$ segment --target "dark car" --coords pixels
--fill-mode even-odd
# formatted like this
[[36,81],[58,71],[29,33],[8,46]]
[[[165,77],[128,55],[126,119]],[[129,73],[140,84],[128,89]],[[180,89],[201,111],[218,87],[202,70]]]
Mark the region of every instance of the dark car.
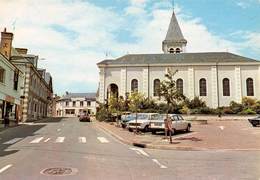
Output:
[[260,125],[260,114],[259,116],[255,118],[249,119],[247,120],[253,125],[251,126],[255,127]]
[[79,120],[81,122],[90,122],[90,116],[88,114],[84,113],[80,115]]

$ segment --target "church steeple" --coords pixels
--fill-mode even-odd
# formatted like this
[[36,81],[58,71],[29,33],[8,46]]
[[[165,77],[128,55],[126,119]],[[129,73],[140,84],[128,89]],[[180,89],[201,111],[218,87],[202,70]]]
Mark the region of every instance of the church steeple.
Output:
[[185,52],[185,48],[186,48],[187,41],[184,37],[182,33],[181,29],[179,25],[176,17],[174,11],[173,12],[171,20],[166,37],[162,44],[162,50],[163,50],[165,54],[170,53],[178,53]]

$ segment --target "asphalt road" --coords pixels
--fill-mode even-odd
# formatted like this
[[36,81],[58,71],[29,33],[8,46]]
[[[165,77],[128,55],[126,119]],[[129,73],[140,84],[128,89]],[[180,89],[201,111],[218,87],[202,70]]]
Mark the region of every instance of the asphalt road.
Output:
[[[80,122],[76,119],[69,118],[67,119],[54,119],[8,129],[4,131],[0,132],[0,180],[27,180],[50,179],[60,179],[64,180],[69,179],[82,180],[92,179],[90,180],[100,179],[113,180],[118,179],[122,180],[127,179],[132,179],[136,180],[143,179],[176,179],[221,180],[225,179],[230,180],[235,179],[260,180],[260,151],[174,151],[143,149],[123,144],[96,127],[94,123],[90,123]],[[44,173],[47,168],[62,168],[58,170],[54,169],[50,170],[50,175]]]

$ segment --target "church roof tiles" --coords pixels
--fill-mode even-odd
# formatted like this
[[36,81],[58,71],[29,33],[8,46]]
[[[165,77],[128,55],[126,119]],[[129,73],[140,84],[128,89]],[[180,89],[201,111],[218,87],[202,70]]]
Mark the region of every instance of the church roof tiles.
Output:
[[97,64],[100,65],[125,65],[144,64],[181,64],[185,63],[189,64],[198,63],[233,63],[254,62],[260,62],[256,60],[231,53],[227,52],[207,52],[203,53],[191,53],[169,54],[132,54],[126,55],[114,60],[105,60]]

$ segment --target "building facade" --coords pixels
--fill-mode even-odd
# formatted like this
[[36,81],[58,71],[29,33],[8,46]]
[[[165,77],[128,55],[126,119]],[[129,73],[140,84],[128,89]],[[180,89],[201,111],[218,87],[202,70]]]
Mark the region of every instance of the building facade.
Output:
[[165,75],[169,68],[176,72],[175,78],[177,87],[187,98],[192,99],[197,96],[206,102],[208,106],[214,108],[222,106],[228,106],[231,101],[241,102],[243,97],[250,97],[260,99],[260,62],[256,60],[226,52],[187,53],[186,50],[187,41],[183,36],[174,12],[173,13],[166,37],[162,44],[162,49],[164,53],[160,54],[131,54],[112,60],[105,60],[98,63],[100,80],[99,81],[99,102],[103,103],[108,99],[111,94],[124,97],[133,91],[137,91],[142,93],[147,97],[158,99],[158,90],[161,81],[165,80]]
[[5,115],[9,114],[8,115],[11,121],[12,120],[18,122],[21,118],[21,101],[20,94],[23,80],[24,76],[22,72],[10,61],[11,53],[11,51],[9,50],[12,45],[13,34],[11,33],[7,33],[5,28],[5,30],[1,33],[0,54],[0,121],[2,121]]
[[[53,92],[52,87],[52,79],[50,74],[43,69],[38,69],[37,65],[38,63],[38,56],[27,54],[28,49],[22,48],[13,48],[12,43],[13,38],[13,34],[5,30],[1,34],[1,60],[4,56],[8,61],[0,61],[5,62],[6,66],[2,65],[4,70],[4,76],[5,82],[10,84],[2,84],[0,91],[5,92],[11,93],[11,95],[6,94],[4,98],[9,100],[13,104],[21,105],[20,110],[19,116],[21,121],[34,120],[46,117],[52,114],[50,109],[52,96]],[[14,92],[12,89],[13,85],[15,90]],[[11,84],[15,81],[15,85]],[[4,95],[2,95],[2,100],[4,97]],[[9,106],[13,108],[15,106]],[[21,73],[22,75],[23,78],[21,78]]]
[[69,93],[67,92],[66,94],[57,100],[56,105],[56,111],[57,117],[76,117],[85,111],[89,114],[93,115],[96,114],[96,93]]

